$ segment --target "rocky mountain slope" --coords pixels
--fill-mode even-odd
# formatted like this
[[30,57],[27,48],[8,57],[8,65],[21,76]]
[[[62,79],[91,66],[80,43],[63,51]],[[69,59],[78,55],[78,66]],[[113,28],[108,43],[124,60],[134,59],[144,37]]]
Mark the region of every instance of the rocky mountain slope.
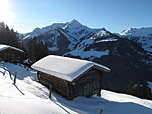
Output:
[[[42,28],[36,28],[33,32],[22,35],[24,36],[23,41],[26,42],[31,38],[35,37],[36,35],[37,39],[42,41],[47,44],[51,54],[57,54],[63,56],[75,57],[76,58],[85,59],[97,62],[109,67],[112,71],[109,73],[105,73],[104,77],[103,78],[103,84],[105,87],[109,84],[111,88],[115,90],[120,90],[126,91],[128,86],[129,81],[133,81],[134,83],[148,81],[146,80],[152,81],[152,77],[149,75],[152,74],[152,56],[145,50],[151,48],[144,48],[144,49],[137,43],[129,39],[133,39],[130,36],[127,40],[127,38],[122,38],[120,37],[124,34],[117,35],[113,34],[105,29],[106,28],[96,29],[92,29],[85,26],[75,20],[71,20],[73,21],[65,23],[54,24],[50,26]],[[149,32],[148,34],[148,38],[150,37]],[[147,39],[144,41],[147,42]],[[125,35],[125,30],[124,33]],[[151,42],[150,45],[152,44]]]
[[147,51],[148,51],[152,53],[152,27],[145,27],[141,28],[138,29],[136,28],[131,28],[127,30],[125,30],[118,34],[122,37],[127,38],[131,40],[140,44],[141,44],[142,48],[146,50]]
[[126,90],[128,85],[129,81],[138,82],[143,82],[147,80],[152,80],[150,76],[152,72],[152,57],[144,50],[137,44],[127,39],[125,39],[115,36],[111,34],[110,36],[102,37],[97,37],[91,38],[84,40],[73,50],[64,54],[64,56],[76,57],[78,58],[90,60],[100,63],[107,66],[111,68],[112,71],[109,73],[105,73],[104,77],[103,78],[103,82],[104,86],[109,84],[111,88],[116,90],[120,89],[122,90]]
[[84,38],[90,37],[97,33],[98,32],[102,30],[104,30],[104,28],[100,29],[94,29],[88,28],[88,27],[81,24],[78,21],[74,20],[70,21],[72,22],[63,23],[63,24],[61,23],[57,24],[59,23],[53,24],[52,25],[39,29],[41,28],[37,28],[35,29],[30,33],[23,34],[23,41],[26,42],[31,38],[33,38],[35,36],[40,40],[47,44],[50,51],[54,51],[59,52],[57,53],[61,55],[63,54],[68,51],[69,51],[73,50],[76,45]]

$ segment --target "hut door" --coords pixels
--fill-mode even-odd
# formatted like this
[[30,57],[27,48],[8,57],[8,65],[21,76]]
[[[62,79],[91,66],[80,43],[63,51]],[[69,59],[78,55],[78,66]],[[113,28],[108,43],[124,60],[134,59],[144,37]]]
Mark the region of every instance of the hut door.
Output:
[[88,84],[84,86],[84,96],[88,96],[89,98],[90,91],[89,84]]

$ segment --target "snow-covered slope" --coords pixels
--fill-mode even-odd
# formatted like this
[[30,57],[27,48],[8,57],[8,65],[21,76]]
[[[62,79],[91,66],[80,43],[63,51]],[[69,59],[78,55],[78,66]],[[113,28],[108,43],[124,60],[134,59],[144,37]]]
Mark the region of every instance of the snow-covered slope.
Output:
[[61,28],[65,26],[65,24],[61,23],[56,23],[52,24],[52,25],[41,28],[35,28],[32,32],[23,34],[23,39],[32,38],[38,36],[51,30],[57,29],[59,26]]
[[64,30],[64,32],[73,37],[77,39],[79,39],[85,36],[89,33],[91,32],[95,32],[99,29],[91,29],[86,26],[83,25],[76,20],[75,19],[70,22],[62,23],[55,23],[49,26],[41,28],[35,28],[32,32],[23,34],[24,38],[23,36],[23,39],[32,38],[35,36],[38,36],[44,34],[51,34],[51,31],[56,30],[59,28]]
[[90,50],[85,50],[85,49],[90,47],[90,45],[94,45],[106,42],[110,42],[117,41],[117,38],[109,32],[107,30],[103,29],[102,30],[98,30],[98,32],[97,32],[93,35],[92,36],[81,39],[81,43],[80,41],[75,47],[75,49],[71,50],[71,51],[64,54],[64,56],[70,55],[75,56],[81,56],[79,57],[83,59],[85,58],[89,58],[87,59],[92,60],[96,58],[100,58],[102,56],[109,55],[109,52],[111,52],[107,49],[103,50],[99,50],[97,47],[89,49]]
[[63,28],[67,34],[68,34],[74,37],[78,40],[79,40],[84,37],[91,33],[95,33],[99,31],[101,29],[94,29],[88,28],[88,27],[83,25],[76,20],[72,20],[72,21],[67,23],[65,27],[63,27]]
[[[60,48],[58,42],[63,42],[65,45],[64,49],[65,48],[67,48],[69,50],[73,50],[76,45],[77,44],[83,40],[83,39],[96,37],[96,38],[105,36],[105,37],[109,35],[105,28],[97,29],[93,29],[83,25],[75,19],[70,22],[62,23],[55,23],[49,26],[41,28],[35,28],[32,32],[24,34],[23,35],[23,41],[26,42],[31,38],[33,38],[35,35],[39,39],[41,40],[48,45],[50,51],[57,51],[62,52],[62,54],[66,52],[68,50],[60,50]],[[143,49],[144,49],[147,51],[152,52],[152,27],[145,27],[141,28],[132,28],[123,31],[118,34],[119,36],[127,38],[142,45]]]
[[[36,72],[31,70],[29,71],[25,71],[27,70],[23,67],[17,66],[9,63],[5,63],[5,65],[0,68],[0,110],[0,114],[45,114],[43,113],[47,114],[54,113],[65,114],[65,111],[63,110],[59,107],[54,104],[51,100],[47,99],[48,93],[48,92],[47,88],[36,82]],[[14,72],[17,72],[17,78],[16,84],[13,84]],[[8,70],[4,76],[3,77],[4,68]],[[10,78],[8,71],[12,72],[12,78]]]
[[[152,80],[152,77],[149,75],[147,75],[152,73],[152,56],[150,56],[150,54],[143,50],[143,48],[151,52],[151,47],[152,41],[150,35],[151,28],[143,28],[140,30],[136,29],[132,29],[122,32],[120,36],[126,38],[121,38],[117,35],[113,34],[104,28],[98,29],[93,29],[83,25],[79,22],[76,20],[72,20],[71,22],[63,23],[57,23],[44,28],[38,29],[33,32],[30,33],[31,37],[26,38],[25,36],[24,40],[24,44],[27,44],[28,39],[32,38],[34,35],[38,35],[36,40],[39,40],[46,44],[47,44],[48,48],[49,49],[51,54],[52,54],[71,57],[93,61],[103,65],[107,66],[113,70],[109,73],[104,75],[106,75],[107,76],[103,79],[103,83],[105,87],[109,82],[112,87],[113,88],[111,89],[127,91],[127,86],[130,80],[134,80],[134,82],[144,81],[148,81]],[[142,43],[142,49],[141,46],[134,42]],[[133,37],[134,35],[137,36],[143,36],[141,37]],[[143,37],[145,35],[148,37]],[[127,40],[130,39],[132,40]]]
[[[143,50],[140,46],[133,42],[127,39],[121,38],[118,37],[109,33],[109,35],[107,34],[99,37],[99,35],[84,39],[79,43],[76,46],[72,51],[66,52],[63,56],[73,57],[77,58],[90,60],[104,65],[109,67],[112,71],[109,73],[105,73],[106,76],[103,77],[103,85],[106,87],[109,83],[112,89],[127,91],[127,86],[130,80],[139,81],[147,81],[152,79],[152,77],[148,74],[152,74],[152,57],[148,55],[146,51]],[[102,32],[106,33],[106,31],[102,31]]]
[[121,35],[125,35],[134,36],[139,37],[137,36],[147,37],[152,35],[152,27],[146,27],[148,28],[144,27],[142,28],[137,29],[139,28],[131,28],[127,30],[122,31],[120,34]]
[[[112,87],[113,88],[111,89],[127,91],[127,86],[130,80],[134,80],[134,82],[143,81],[148,81],[152,80],[152,77],[149,75],[147,75],[152,73],[152,56],[150,56],[150,54],[143,50],[144,47],[144,49],[149,51],[152,49],[151,47],[152,41],[150,35],[151,28],[142,28],[142,29],[138,31],[138,29],[131,29],[123,32],[120,36],[127,37],[125,38],[121,38],[117,35],[113,34],[104,28],[98,29],[93,29],[83,25],[79,22],[76,20],[72,20],[71,22],[63,23],[57,23],[44,28],[35,30],[35,31],[30,33],[31,37],[26,38],[25,36],[24,40],[24,44],[27,44],[28,39],[32,38],[34,35],[38,35],[36,40],[39,40],[46,44],[47,44],[49,51],[50,49],[50,54],[60,55],[61,56],[65,56],[93,61],[103,65],[107,66],[112,69],[112,71],[106,75],[105,79],[103,79],[103,83],[105,87],[109,82]],[[137,42],[142,43],[143,48],[142,49],[140,45],[138,45],[130,40],[126,39],[128,38],[133,40]],[[141,35],[142,37],[136,37],[128,36],[129,34],[137,36],[137,35]],[[147,37],[144,37],[143,36],[147,34]],[[140,34],[141,31],[145,31],[141,33]]]
[[[81,97],[75,98],[74,100],[70,101],[65,99],[59,95],[52,91],[52,95],[51,99],[48,98],[49,92],[47,88],[37,82],[36,81],[36,72],[32,70],[27,71],[24,67],[19,66],[8,63],[4,63],[6,64],[0,66],[0,114],[68,114],[79,114],[77,113],[84,114],[98,114],[99,110],[103,110],[103,114],[151,114],[152,112],[152,101],[148,100],[140,99],[136,97],[124,94],[121,94],[104,90],[102,90],[100,98],[95,95],[89,98]],[[13,74],[11,79],[8,72],[7,72],[3,76],[4,68],[10,71],[14,74],[14,72],[17,72],[17,79],[16,84],[13,84]]]
[[119,36],[125,37],[136,42],[140,43],[142,45],[143,49],[145,49],[147,51],[152,52],[152,27],[145,27],[141,28],[137,29],[139,28],[131,28],[127,30],[125,30],[118,34],[121,35]]
[[[73,50],[76,45],[77,44],[83,39],[90,37],[91,37],[95,34],[102,31],[102,30],[106,30],[104,28],[100,29],[94,29],[88,28],[88,27],[83,25],[76,20],[72,20],[71,22],[63,23],[59,23],[53,24],[49,26],[41,28],[37,28],[33,30],[33,31],[29,33],[23,34],[23,41],[27,43],[29,39],[34,37],[35,36],[40,40],[47,44],[49,48],[50,51],[57,51],[61,53],[65,53],[68,50]],[[67,50],[62,50],[63,48],[67,48]]]

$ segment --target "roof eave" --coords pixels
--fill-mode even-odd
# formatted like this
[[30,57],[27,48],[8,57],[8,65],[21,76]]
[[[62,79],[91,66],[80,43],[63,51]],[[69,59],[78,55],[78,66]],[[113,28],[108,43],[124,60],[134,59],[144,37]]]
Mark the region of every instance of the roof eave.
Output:
[[103,68],[105,67],[101,67],[97,65],[94,65],[94,68],[99,69],[101,71],[106,72],[110,72],[112,70],[107,67]]

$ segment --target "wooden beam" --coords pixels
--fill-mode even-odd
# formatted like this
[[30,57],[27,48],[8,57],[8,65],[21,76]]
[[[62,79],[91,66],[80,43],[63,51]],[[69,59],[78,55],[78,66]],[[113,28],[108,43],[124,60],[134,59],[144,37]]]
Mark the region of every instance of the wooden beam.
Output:
[[49,98],[51,98],[52,89],[52,85],[50,85],[49,88]]

